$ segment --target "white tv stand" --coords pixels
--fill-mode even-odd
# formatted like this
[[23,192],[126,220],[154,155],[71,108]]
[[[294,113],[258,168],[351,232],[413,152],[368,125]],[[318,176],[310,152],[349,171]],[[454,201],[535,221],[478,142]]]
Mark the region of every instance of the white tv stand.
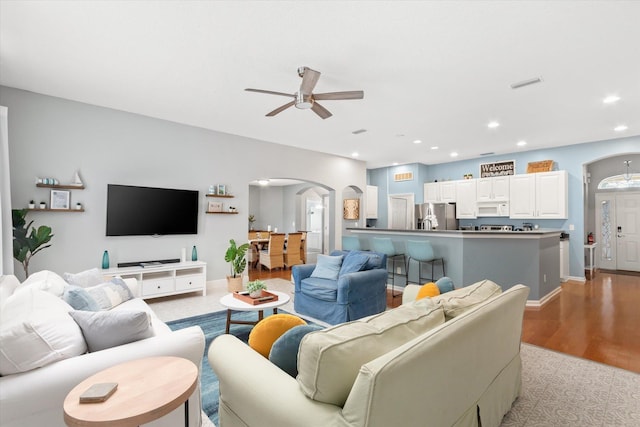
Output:
[[189,262],[172,263],[153,265],[143,267],[139,266],[106,269],[102,270],[103,275],[108,276],[119,276],[123,278],[135,278],[138,282],[140,294],[139,297],[147,299],[192,292],[198,291],[202,291],[202,295],[206,296],[206,263],[201,261],[187,261]]

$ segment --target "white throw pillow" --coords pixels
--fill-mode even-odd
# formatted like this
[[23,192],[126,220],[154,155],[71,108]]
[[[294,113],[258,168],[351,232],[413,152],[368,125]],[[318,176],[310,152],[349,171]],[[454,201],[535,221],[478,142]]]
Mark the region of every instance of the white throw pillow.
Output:
[[64,280],[69,284],[81,287],[89,287],[99,285],[105,281],[102,274],[98,268],[93,268],[77,273],[64,273],[63,276]]
[[68,313],[72,308],[59,298],[45,291],[30,287],[22,291],[17,292],[8,299],[3,307],[0,317],[0,375],[7,375],[22,372],[45,366],[51,363],[83,354],[87,349],[81,330]]
[[70,312],[71,316],[81,328],[88,347],[89,351],[93,352],[125,344],[154,336],[150,317],[147,312],[143,311],[120,310],[118,311],[102,311],[98,312],[82,311],[74,311]]
[[359,320],[342,324],[305,335],[301,342],[298,355],[298,373],[297,380],[304,394],[313,400],[343,406],[362,365],[396,348],[444,322],[444,314],[441,307],[437,307],[430,300],[426,299]]
[[5,302],[13,293],[19,287],[20,283],[16,276],[12,275],[2,275],[0,278],[0,309]]
[[23,290],[31,287],[48,292],[58,297],[62,296],[67,284],[61,276],[51,271],[43,270],[32,274],[17,288],[15,292],[19,292]]
[[88,293],[95,301],[101,310],[108,310],[120,304],[133,298],[133,294],[125,282],[120,277],[116,277],[109,281],[93,287],[85,288]]

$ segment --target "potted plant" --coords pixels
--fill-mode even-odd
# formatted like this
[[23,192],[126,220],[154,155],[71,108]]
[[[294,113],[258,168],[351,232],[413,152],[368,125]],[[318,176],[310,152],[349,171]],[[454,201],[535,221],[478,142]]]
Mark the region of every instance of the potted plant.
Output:
[[46,207],[46,202],[42,201],[41,200],[39,207],[40,205],[40,209],[45,209]]
[[29,209],[35,209],[35,204],[34,200],[30,200],[28,206]]
[[256,280],[248,282],[246,288],[249,293],[250,297],[254,298],[258,298],[262,296],[262,290],[266,290],[267,288],[266,284],[264,281],[260,280]]
[[25,277],[29,276],[28,270],[30,259],[37,253],[42,250],[52,245],[48,244],[53,236],[51,227],[45,226],[41,226],[37,229],[31,226],[33,221],[26,224],[26,217],[28,210],[24,209],[21,210],[15,209],[12,212],[13,238],[13,255],[15,259],[21,263],[25,272]]
[[247,262],[245,256],[249,246],[248,242],[237,247],[235,240],[231,238],[230,245],[227,250],[224,258],[230,265],[231,271],[231,275],[227,277],[228,291],[231,292],[242,290],[242,274],[246,268]]
[[253,230],[253,223],[256,221],[255,216],[256,215],[250,214],[248,217],[249,224],[250,230]]

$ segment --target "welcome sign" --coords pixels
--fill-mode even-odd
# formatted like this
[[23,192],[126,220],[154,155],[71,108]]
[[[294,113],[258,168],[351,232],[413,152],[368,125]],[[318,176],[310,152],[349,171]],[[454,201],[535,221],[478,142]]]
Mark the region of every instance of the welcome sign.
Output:
[[515,175],[515,159],[510,161],[506,161],[480,164],[480,178],[489,177],[502,176],[511,175]]

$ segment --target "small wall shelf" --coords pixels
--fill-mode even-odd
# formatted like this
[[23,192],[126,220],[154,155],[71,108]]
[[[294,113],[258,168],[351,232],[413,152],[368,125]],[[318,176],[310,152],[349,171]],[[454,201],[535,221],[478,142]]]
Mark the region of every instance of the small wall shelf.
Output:
[[42,184],[38,183],[37,185],[36,183],[36,187],[41,188],[63,189],[77,190],[81,190],[85,189],[84,185],[64,185]]
[[234,198],[234,196],[232,195],[227,195],[209,194],[204,195],[207,197],[225,198]]
[[237,214],[240,213],[236,211],[234,212],[211,212],[207,211],[206,214]]
[[26,210],[36,212],[85,212],[84,208],[80,209],[55,209],[47,208],[43,209],[39,208],[29,208]]

